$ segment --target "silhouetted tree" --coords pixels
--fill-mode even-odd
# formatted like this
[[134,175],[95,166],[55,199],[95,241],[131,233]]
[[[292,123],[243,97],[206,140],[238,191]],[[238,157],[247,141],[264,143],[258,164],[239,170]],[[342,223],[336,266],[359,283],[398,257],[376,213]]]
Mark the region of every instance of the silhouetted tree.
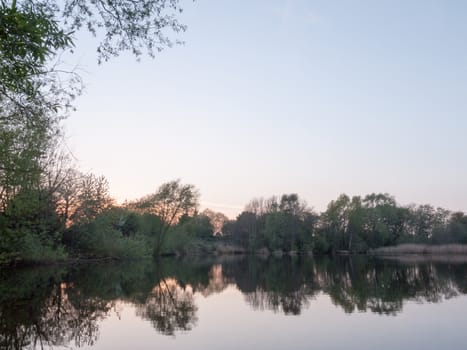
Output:
[[177,223],[184,215],[193,216],[197,210],[199,203],[199,194],[197,190],[193,185],[187,184],[188,185],[181,184],[180,179],[162,184],[159,188],[156,193],[146,196],[128,206],[139,211],[153,214],[158,216],[161,220],[161,224],[157,233],[155,248],[155,255],[158,255],[161,250],[164,243],[165,237],[171,226]]

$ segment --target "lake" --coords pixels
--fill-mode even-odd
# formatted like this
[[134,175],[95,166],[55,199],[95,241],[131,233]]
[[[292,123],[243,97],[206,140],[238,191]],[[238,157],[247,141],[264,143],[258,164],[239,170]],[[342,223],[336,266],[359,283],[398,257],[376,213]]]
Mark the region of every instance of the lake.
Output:
[[165,258],[157,262],[148,261],[140,262],[87,264],[70,267],[44,267],[1,271],[0,276],[0,349],[6,349],[171,349],[322,349],[467,349],[467,258],[434,258],[406,257],[402,259],[383,259],[360,256],[331,258],[291,257],[254,257],[226,256],[206,259],[196,258],[187,259]]

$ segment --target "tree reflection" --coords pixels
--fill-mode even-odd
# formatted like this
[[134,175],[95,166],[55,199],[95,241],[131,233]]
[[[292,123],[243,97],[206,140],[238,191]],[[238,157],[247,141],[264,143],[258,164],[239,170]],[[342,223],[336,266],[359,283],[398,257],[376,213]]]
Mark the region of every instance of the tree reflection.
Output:
[[201,294],[206,297],[213,294],[221,293],[229,284],[233,282],[228,279],[223,273],[223,268],[221,264],[213,264],[209,272],[209,280],[206,286],[198,285],[198,289]]
[[192,260],[188,261],[164,259],[156,264],[152,262],[129,264],[108,264],[88,265],[66,269],[45,268],[11,272],[0,277],[0,349],[28,349],[67,346],[81,347],[94,345],[99,340],[99,328],[101,321],[114,313],[123,302],[135,306],[137,316],[149,321],[159,333],[170,336],[193,329],[197,324],[196,293],[205,297],[224,291],[229,285],[235,286],[244,296],[246,302],[255,310],[267,310],[288,315],[298,315],[312,303],[317,294],[322,293],[329,296],[333,303],[347,313],[363,311],[387,315],[395,315],[401,312],[406,301],[435,303],[467,293],[467,262],[402,261],[371,259],[364,257],[344,257],[313,259],[309,257],[287,256],[282,258],[247,257],[216,260]]
[[370,259],[363,257],[342,257],[314,259],[306,257],[286,257],[281,259],[274,258],[264,259],[250,258],[223,268],[228,277],[235,281],[239,290],[244,293],[246,301],[256,310],[268,310],[296,315],[300,313],[303,308],[308,306],[318,292],[323,292],[329,296],[334,304],[340,307],[347,313],[358,311],[369,311],[380,314],[393,315],[401,312],[405,301],[410,300],[418,302],[439,302],[466,292],[467,264],[449,264],[426,261],[414,263],[402,263],[397,261]]
[[[4,349],[41,348],[56,346],[65,346],[73,342],[76,346],[93,345],[98,338],[98,321],[103,318],[109,309],[109,303],[83,298],[79,301],[78,305],[74,305],[70,300],[67,293],[67,287],[66,283],[60,283],[61,275],[48,270],[42,270],[40,274],[24,273],[8,279],[2,283],[0,309],[0,347]],[[24,284],[15,285],[19,280],[24,281]]]
[[245,294],[245,299],[254,309],[261,310],[267,309],[276,312],[283,312],[286,314],[299,315],[303,307],[307,306],[318,290],[313,277],[312,265],[308,263],[311,261],[302,257],[290,258],[292,257],[285,257],[281,259],[269,258],[271,259],[258,259],[252,258],[224,267],[226,274],[231,276],[232,280],[235,280],[239,289]]
[[259,288],[253,292],[245,294],[245,300],[256,310],[271,310],[275,312],[283,311],[285,314],[300,315],[302,308],[308,306],[313,293],[307,290],[306,286],[302,286],[299,290],[292,292],[285,293],[277,292],[270,292]]
[[192,329],[196,324],[197,320],[196,314],[197,308],[194,302],[193,293],[190,287],[182,288],[175,279],[166,279],[162,278],[160,282],[154,288],[148,296],[145,303],[141,305],[137,305],[137,309],[136,314],[141,317],[150,321],[154,328],[163,334],[168,335],[174,335],[175,331],[179,330],[188,331]]
[[[428,261],[417,264],[402,264],[395,261],[377,260],[369,260],[365,258],[344,258],[317,262],[317,271],[320,276],[322,290],[329,295],[334,303],[342,307],[345,312],[362,311],[370,311],[381,314],[395,314],[401,311],[405,300],[410,300],[420,302],[436,302],[453,297],[459,294],[459,287],[451,278],[450,274],[446,275],[440,270],[438,265]],[[460,267],[465,270],[465,266]]]

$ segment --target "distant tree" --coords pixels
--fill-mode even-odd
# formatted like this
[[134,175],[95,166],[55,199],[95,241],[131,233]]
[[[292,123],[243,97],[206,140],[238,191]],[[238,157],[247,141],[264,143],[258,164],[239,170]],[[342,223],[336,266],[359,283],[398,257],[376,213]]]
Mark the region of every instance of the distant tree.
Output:
[[253,198],[245,207],[245,211],[248,212],[253,213],[257,216],[260,216],[266,213],[268,209],[267,206],[267,201],[262,198]]
[[445,230],[440,230],[433,236],[434,243],[456,243],[467,244],[467,215],[461,212],[455,212],[450,215],[449,221],[446,226]]
[[379,206],[396,206],[396,203],[395,198],[386,193],[382,194],[383,193],[377,193],[379,194],[371,193],[373,194],[366,195],[363,200],[364,205],[369,208],[375,208]]
[[155,254],[158,255],[163,245],[165,237],[171,226],[177,223],[184,215],[193,216],[196,212],[199,205],[199,192],[193,185],[187,184],[181,184],[180,179],[162,184],[156,192],[156,193],[146,196],[128,206],[139,211],[153,214],[158,216],[162,223],[157,234],[155,249]]
[[326,237],[326,238],[333,248],[333,250],[343,249],[347,249],[349,245],[346,245],[346,235],[348,232],[350,207],[351,201],[347,195],[341,194],[336,200],[329,203],[326,211],[322,214],[321,221],[321,226]]
[[295,193],[291,194],[286,194],[282,195],[279,206],[279,210],[283,213],[293,216],[301,218],[308,212],[307,203],[299,199],[299,196]]
[[355,238],[359,236],[362,233],[366,217],[366,212],[362,205],[361,197],[357,196],[353,196],[351,200],[349,207],[349,211],[348,228],[347,226],[348,234],[348,248],[347,248],[349,252],[353,251],[354,247],[354,242]]
[[247,249],[255,250],[260,244],[260,233],[258,225],[258,219],[255,214],[245,211],[238,215],[234,224],[230,223],[227,230],[228,234],[235,243]]
[[214,227],[210,218],[202,213],[201,214],[190,216],[187,215],[183,216],[178,225],[179,227],[187,233],[189,238],[200,239],[198,240],[207,241],[212,240],[213,238]]
[[78,177],[78,189],[76,197],[76,206],[70,217],[74,224],[85,224],[90,222],[103,212],[111,207],[114,201],[110,195],[108,182],[105,177],[101,176],[98,177],[91,173],[85,174]]
[[280,250],[289,251],[291,248],[289,240],[287,239],[289,234],[294,231],[295,227],[290,227],[288,218],[285,213],[280,212],[275,213],[270,213],[266,215],[265,220],[265,225],[264,234],[267,244],[268,248],[271,250]]
[[412,206],[408,207],[409,213],[409,223],[408,227],[410,235],[417,241],[426,242],[431,239],[435,228],[443,227],[447,225],[450,212],[440,208],[435,209],[433,206],[427,204],[426,205]]
[[[284,194],[280,197],[280,201],[277,206],[275,205],[270,206],[273,210],[265,214],[265,223],[264,234],[270,249],[275,250],[281,250],[288,251],[298,249],[302,249],[311,236],[312,226],[308,227],[311,212],[308,208],[306,203],[300,199],[297,194]],[[268,203],[274,203],[274,196]]]
[[206,209],[200,214],[209,218],[211,224],[213,228],[213,233],[214,235],[222,233],[222,229],[224,225],[224,223],[228,221],[228,217],[224,214],[220,212],[215,212],[210,209]]
[[244,212],[239,215],[235,223],[228,223],[227,228],[228,236],[236,238],[236,242],[248,249],[253,250],[266,247],[271,250],[282,250],[286,251],[295,250],[303,250],[311,245],[312,233],[316,223],[316,217],[304,201],[300,199],[297,194],[285,194],[279,197],[273,196],[267,199],[260,198],[251,200],[247,205]]
[[57,203],[56,204],[57,211],[61,217],[64,226],[67,227],[72,223],[72,217],[79,204],[80,180],[83,175],[78,171],[72,168],[67,168],[65,172],[63,180],[59,185],[56,190]]
[[392,244],[396,244],[406,228],[406,210],[398,206],[394,198],[388,194],[373,194],[364,197],[362,203],[365,214],[364,223],[361,235],[368,247],[373,248]]

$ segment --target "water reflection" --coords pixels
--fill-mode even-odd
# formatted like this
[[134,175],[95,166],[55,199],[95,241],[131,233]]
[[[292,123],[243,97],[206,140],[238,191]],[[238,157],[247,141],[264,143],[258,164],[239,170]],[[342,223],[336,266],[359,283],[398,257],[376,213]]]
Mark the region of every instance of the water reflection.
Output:
[[65,270],[38,269],[33,271],[24,271],[2,281],[0,289],[0,349],[43,348],[47,346],[64,346],[72,342],[78,347],[85,345],[93,345],[99,337],[99,321],[105,318],[114,305],[115,301],[85,295],[72,283],[66,282]]
[[144,304],[137,304],[136,314],[144,319],[149,320],[155,329],[166,335],[173,335],[176,330],[190,331],[196,324],[197,320],[196,314],[197,308],[194,302],[193,293],[191,287],[181,287],[175,279],[171,278],[170,279],[162,278],[158,284],[153,289],[147,297]]
[[231,284],[243,293],[245,301],[255,310],[269,310],[290,315],[298,315],[321,293],[328,294],[333,303],[347,313],[368,311],[385,315],[396,315],[402,311],[406,300],[434,303],[467,293],[467,264],[462,262],[405,261],[369,259],[364,257],[311,259],[306,257],[262,258],[247,257],[210,261],[205,260],[187,261],[165,259],[156,264],[150,262],[119,265],[98,264],[69,268],[45,268],[4,272],[0,279],[0,349],[46,348],[53,346],[91,346],[98,341],[100,322],[112,314],[119,314],[122,303],[131,304],[136,310],[136,316],[148,322],[161,334],[172,336],[181,331],[186,332],[196,327],[198,320],[196,300],[197,293],[205,297],[222,292]]

